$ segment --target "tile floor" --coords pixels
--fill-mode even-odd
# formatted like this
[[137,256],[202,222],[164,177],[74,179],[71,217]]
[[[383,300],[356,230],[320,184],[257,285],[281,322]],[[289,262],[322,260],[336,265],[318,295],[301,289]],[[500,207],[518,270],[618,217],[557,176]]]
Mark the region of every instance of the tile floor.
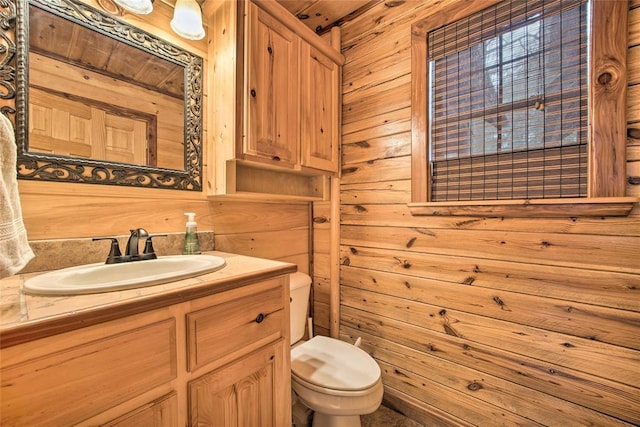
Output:
[[385,406],[381,406],[376,412],[368,415],[364,415],[361,417],[362,427],[424,427],[424,426],[390,409]]

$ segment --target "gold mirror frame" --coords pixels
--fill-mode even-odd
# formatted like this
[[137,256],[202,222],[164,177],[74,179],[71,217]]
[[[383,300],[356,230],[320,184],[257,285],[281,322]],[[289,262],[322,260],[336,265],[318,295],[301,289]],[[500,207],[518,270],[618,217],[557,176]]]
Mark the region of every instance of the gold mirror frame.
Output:
[[[15,130],[18,155],[17,162],[17,172],[20,179],[99,184],[184,190],[202,191],[202,94],[203,62],[202,58],[101,11],[76,0],[0,0],[0,98],[9,101],[15,98],[15,109],[6,105],[1,111],[6,115],[15,114]],[[29,81],[28,76],[29,34],[28,13],[30,4],[86,27],[184,67],[185,73],[184,148],[185,170],[178,170],[30,152],[28,148],[28,93]]]

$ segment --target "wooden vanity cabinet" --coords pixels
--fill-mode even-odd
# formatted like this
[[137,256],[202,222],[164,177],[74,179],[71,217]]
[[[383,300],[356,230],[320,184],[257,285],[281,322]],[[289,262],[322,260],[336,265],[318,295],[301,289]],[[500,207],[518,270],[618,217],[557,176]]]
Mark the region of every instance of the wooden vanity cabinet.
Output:
[[[197,377],[188,383],[190,426],[282,426],[291,424],[290,412],[289,333],[289,299],[288,286],[282,286],[281,279],[272,279],[252,286],[230,299],[203,300],[194,302],[191,312],[187,314],[188,369]],[[283,400],[288,392],[289,397]]]
[[[339,149],[340,67],[345,60],[339,52],[339,40],[336,48],[319,37],[275,1],[223,2],[209,18],[209,27],[212,31],[209,55],[211,59],[210,76],[210,92],[217,95],[211,99],[210,121],[213,132],[215,172],[209,178],[210,195],[227,195],[251,197],[268,196],[307,200],[326,200],[328,196],[328,177],[337,174],[339,169]],[[229,102],[234,100],[236,109],[229,108]]]
[[288,274],[189,301],[4,348],[1,362],[0,423],[4,426],[40,425],[145,426],[166,427],[199,425],[220,426],[282,426],[291,424],[290,383]]

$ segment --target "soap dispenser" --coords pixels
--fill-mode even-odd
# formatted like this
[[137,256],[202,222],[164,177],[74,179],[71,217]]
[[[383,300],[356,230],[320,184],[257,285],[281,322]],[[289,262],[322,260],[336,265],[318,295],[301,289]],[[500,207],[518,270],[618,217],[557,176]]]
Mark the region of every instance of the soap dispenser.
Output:
[[183,250],[183,254],[185,255],[200,254],[201,252],[197,232],[197,224],[195,220],[195,213],[184,213],[188,218],[186,224],[185,241]]

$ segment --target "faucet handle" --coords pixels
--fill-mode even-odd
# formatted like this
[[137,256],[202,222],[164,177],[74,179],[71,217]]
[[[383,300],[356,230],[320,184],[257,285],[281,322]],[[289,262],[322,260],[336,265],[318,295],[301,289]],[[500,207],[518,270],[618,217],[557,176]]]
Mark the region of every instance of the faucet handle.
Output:
[[144,249],[143,254],[140,259],[155,259],[158,257],[157,256],[154,250],[152,240],[155,237],[165,237],[168,235],[166,234],[158,234],[154,235],[151,235],[147,236]]
[[122,254],[120,250],[119,244],[117,239],[113,237],[95,237],[91,240],[95,241],[102,240],[111,240],[111,244],[110,251],[107,258],[105,262],[107,264],[112,264],[116,263],[123,262]]

